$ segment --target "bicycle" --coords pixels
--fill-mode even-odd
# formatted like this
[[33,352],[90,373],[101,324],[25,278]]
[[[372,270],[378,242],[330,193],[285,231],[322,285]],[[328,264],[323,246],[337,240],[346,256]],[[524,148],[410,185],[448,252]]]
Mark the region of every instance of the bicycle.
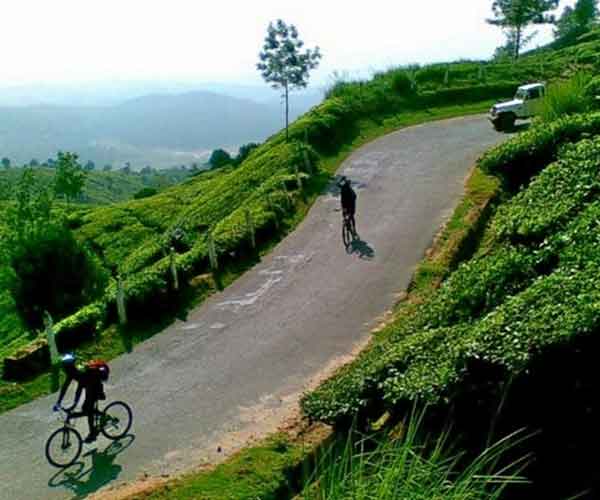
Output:
[[342,236],[344,245],[346,249],[350,246],[351,242],[357,238],[357,234],[354,227],[350,213],[345,210],[343,214],[343,219]]
[[[83,438],[71,421],[86,416],[82,414],[74,415],[73,408],[69,409],[60,408],[60,418],[63,422],[63,426],[52,433],[46,443],[45,450],[46,458],[51,465],[60,468],[68,467],[77,461],[81,453],[83,445]],[[125,403],[121,401],[114,401],[107,405],[101,412],[98,408],[97,402],[94,409],[95,428],[107,438],[113,441],[119,440],[128,433],[132,425],[133,418],[131,408]]]

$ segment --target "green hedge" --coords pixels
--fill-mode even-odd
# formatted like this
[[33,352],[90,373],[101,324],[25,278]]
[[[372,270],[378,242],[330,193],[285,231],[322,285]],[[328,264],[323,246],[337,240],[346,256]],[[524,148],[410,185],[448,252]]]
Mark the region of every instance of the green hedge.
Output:
[[471,103],[510,97],[514,95],[521,82],[515,81],[507,81],[488,84],[474,85],[440,89],[433,91],[424,92],[419,96],[418,101],[421,106],[430,107],[445,105],[458,102],[463,103]]
[[559,228],[576,214],[591,199],[600,193],[599,161],[600,157],[600,136],[591,140],[584,140],[561,150],[558,161],[545,168],[531,183],[528,189],[522,191],[500,209],[496,217],[494,226],[498,236],[517,242],[541,241]]
[[576,142],[587,135],[592,135],[600,132],[600,113],[593,113],[567,117],[548,124],[536,124],[530,129],[507,142],[496,147],[484,154],[478,164],[485,172],[503,177],[510,187],[517,187],[529,181],[532,177],[557,158],[559,147],[566,143]]

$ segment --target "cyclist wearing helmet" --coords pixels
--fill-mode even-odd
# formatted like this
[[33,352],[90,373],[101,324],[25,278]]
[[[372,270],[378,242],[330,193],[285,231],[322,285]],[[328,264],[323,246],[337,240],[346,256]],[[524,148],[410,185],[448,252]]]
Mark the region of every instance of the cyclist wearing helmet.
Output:
[[98,367],[91,368],[91,363],[82,370],[76,367],[76,358],[74,354],[69,353],[62,356],[62,365],[67,377],[61,389],[57,403],[53,407],[54,411],[58,411],[61,407],[62,400],[71,382],[74,380],[78,383],[73,404],[68,410],[73,410],[77,405],[81,396],[81,392],[85,389],[85,398],[81,412],[73,413],[74,417],[86,415],[87,416],[89,428],[89,434],[85,439],[86,444],[95,441],[98,433],[94,424],[94,411],[98,400],[105,398],[102,381],[108,379],[108,367],[105,363],[100,362]]
[[352,226],[353,231],[356,235],[355,211],[356,213],[356,200],[357,196],[355,192],[351,186],[351,181],[344,176],[343,176],[338,184],[341,190],[341,203],[343,214],[349,216]]

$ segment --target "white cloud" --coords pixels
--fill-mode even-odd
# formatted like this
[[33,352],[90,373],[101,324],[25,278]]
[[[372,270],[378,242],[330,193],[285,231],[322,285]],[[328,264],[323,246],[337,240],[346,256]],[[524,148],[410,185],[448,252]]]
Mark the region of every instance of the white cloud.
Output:
[[[29,82],[57,82],[103,80],[174,79],[259,81],[255,65],[268,22],[280,18],[297,25],[307,46],[320,45],[325,58],[315,78],[323,82],[334,70],[361,71],[412,62],[428,62],[460,58],[487,58],[503,40],[500,30],[484,22],[491,14],[491,0],[372,0],[368,2],[309,0],[294,2],[287,0],[221,1],[185,0],[55,0],[48,2],[37,0],[4,0],[1,12],[3,22],[0,34],[2,86]],[[534,44],[550,41],[551,28],[544,26]],[[568,0],[561,5],[573,4],[575,0]]]

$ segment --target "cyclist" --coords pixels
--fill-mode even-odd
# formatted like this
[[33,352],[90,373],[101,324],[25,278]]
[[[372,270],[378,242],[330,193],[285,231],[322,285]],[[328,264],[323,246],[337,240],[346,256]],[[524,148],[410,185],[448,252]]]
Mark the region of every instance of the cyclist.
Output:
[[73,405],[67,409],[69,411],[74,409],[77,405],[81,396],[81,392],[85,389],[85,398],[81,412],[72,413],[72,417],[87,416],[89,428],[89,434],[84,441],[89,444],[97,439],[98,432],[94,424],[94,413],[97,401],[105,398],[103,387],[103,381],[107,380],[108,376],[108,366],[103,362],[92,362],[86,365],[84,369],[79,369],[76,365],[76,358],[74,354],[68,353],[62,357],[62,365],[67,377],[61,389],[57,403],[53,407],[54,411],[58,411],[61,407],[62,400],[71,382],[74,380],[78,383]]
[[341,204],[344,217],[349,216],[353,232],[356,236],[356,225],[355,220],[356,204],[356,200],[357,196],[355,192],[351,186],[351,181],[344,176],[343,176],[338,184],[341,190]]

